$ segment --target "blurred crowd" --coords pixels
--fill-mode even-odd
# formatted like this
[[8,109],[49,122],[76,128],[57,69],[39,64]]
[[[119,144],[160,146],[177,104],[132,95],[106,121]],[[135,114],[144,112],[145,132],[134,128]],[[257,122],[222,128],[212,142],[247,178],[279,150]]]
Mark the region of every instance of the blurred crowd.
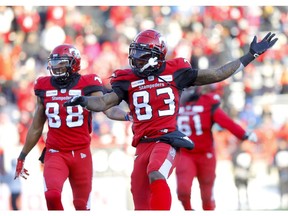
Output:
[[[97,73],[102,79],[105,86],[110,89],[109,78],[114,69],[128,67],[128,50],[130,42],[139,31],[150,28],[155,28],[166,36],[168,47],[168,59],[180,56],[189,59],[193,67],[198,68],[216,67],[240,56],[248,51],[249,45],[255,34],[260,38],[270,31],[275,32],[279,39],[274,47],[232,78],[210,86],[210,90],[221,94],[223,109],[245,127],[255,131],[259,138],[259,142],[256,146],[248,143],[248,149],[256,159],[265,160],[269,168],[274,165],[274,155],[278,150],[280,145],[287,149],[288,131],[288,117],[286,113],[288,102],[288,7],[266,6],[246,6],[242,7],[230,6],[191,6],[186,6],[6,6],[0,6],[0,172],[4,173],[11,169],[13,159],[17,158],[19,150],[14,150],[23,144],[35,106],[35,96],[33,90],[34,81],[37,77],[50,74],[47,70],[47,58],[51,50],[56,46],[63,43],[70,43],[76,46],[81,52],[81,74]],[[118,122],[109,120],[101,113],[94,113],[93,134],[92,148],[120,148],[129,155],[133,155],[133,150],[130,145],[131,133],[129,122]],[[220,128],[215,127],[216,147],[219,159],[230,159],[237,142],[233,136]],[[39,149],[43,148],[45,137],[44,133],[43,140],[39,145]]]

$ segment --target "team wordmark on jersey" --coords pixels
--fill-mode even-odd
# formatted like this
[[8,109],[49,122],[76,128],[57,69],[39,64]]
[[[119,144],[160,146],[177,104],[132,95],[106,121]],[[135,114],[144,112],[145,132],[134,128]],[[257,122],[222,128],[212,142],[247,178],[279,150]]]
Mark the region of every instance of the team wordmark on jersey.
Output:
[[56,97],[58,96],[53,96],[52,99],[52,101],[65,101],[70,99],[70,97],[69,96],[65,96],[61,97],[61,96]]
[[142,86],[139,87],[140,90],[149,89],[162,87],[166,86],[162,83],[153,83],[155,84],[150,84]]

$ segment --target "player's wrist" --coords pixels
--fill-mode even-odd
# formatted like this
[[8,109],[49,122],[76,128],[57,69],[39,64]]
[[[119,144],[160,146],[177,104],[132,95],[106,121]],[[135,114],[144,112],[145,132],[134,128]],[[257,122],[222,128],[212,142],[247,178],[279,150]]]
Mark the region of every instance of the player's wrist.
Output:
[[127,114],[124,116],[125,121],[130,121],[130,117],[129,113],[125,113]]
[[88,104],[88,100],[85,96],[81,96],[81,98],[79,102],[79,103],[81,106],[86,108]]
[[27,155],[27,154],[21,151],[20,156],[19,154],[18,160],[24,161]]
[[246,132],[245,133],[242,138],[242,140],[247,140],[250,134],[251,133]]
[[255,59],[255,57],[252,53],[248,52],[248,53],[244,55],[241,57],[240,56],[240,61],[243,65],[245,67]]

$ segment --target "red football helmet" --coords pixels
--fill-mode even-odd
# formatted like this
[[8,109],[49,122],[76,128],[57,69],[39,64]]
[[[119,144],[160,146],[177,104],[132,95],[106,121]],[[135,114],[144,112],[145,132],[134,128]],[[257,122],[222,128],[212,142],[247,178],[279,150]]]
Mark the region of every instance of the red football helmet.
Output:
[[50,72],[51,74],[58,82],[65,83],[70,75],[79,71],[80,70],[81,56],[79,50],[73,46],[68,44],[64,44],[56,47],[53,50],[50,54],[48,60],[48,64],[47,68]]
[[157,31],[152,29],[148,29],[139,33],[132,42],[129,47],[129,63],[133,71],[137,76],[142,77],[146,77],[153,74],[158,71],[162,64],[165,60],[165,57],[167,52],[167,48],[166,43],[163,36]]

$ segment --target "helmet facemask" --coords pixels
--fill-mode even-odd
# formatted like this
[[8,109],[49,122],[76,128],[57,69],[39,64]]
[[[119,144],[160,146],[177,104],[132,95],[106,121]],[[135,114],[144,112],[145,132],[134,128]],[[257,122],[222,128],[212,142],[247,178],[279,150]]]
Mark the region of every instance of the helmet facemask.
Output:
[[48,64],[47,68],[50,72],[51,76],[55,79],[57,83],[61,84],[65,84],[70,79],[68,79],[71,74],[71,71],[73,59],[72,58],[67,56],[68,57],[63,56],[59,57],[55,57],[51,56],[48,60]]
[[159,48],[155,47],[155,45],[152,49],[148,44],[135,43],[131,43],[129,49],[129,63],[133,71],[137,76],[142,77],[147,77],[154,74],[158,71],[162,64],[164,59],[163,60],[163,55],[159,49]]
[[73,46],[68,44],[63,44],[54,48],[48,58],[48,63],[47,68],[49,71],[54,80],[57,85],[64,88],[64,87],[69,85],[69,83],[73,80],[75,76],[78,76],[78,71],[80,70],[81,56],[79,50]]

